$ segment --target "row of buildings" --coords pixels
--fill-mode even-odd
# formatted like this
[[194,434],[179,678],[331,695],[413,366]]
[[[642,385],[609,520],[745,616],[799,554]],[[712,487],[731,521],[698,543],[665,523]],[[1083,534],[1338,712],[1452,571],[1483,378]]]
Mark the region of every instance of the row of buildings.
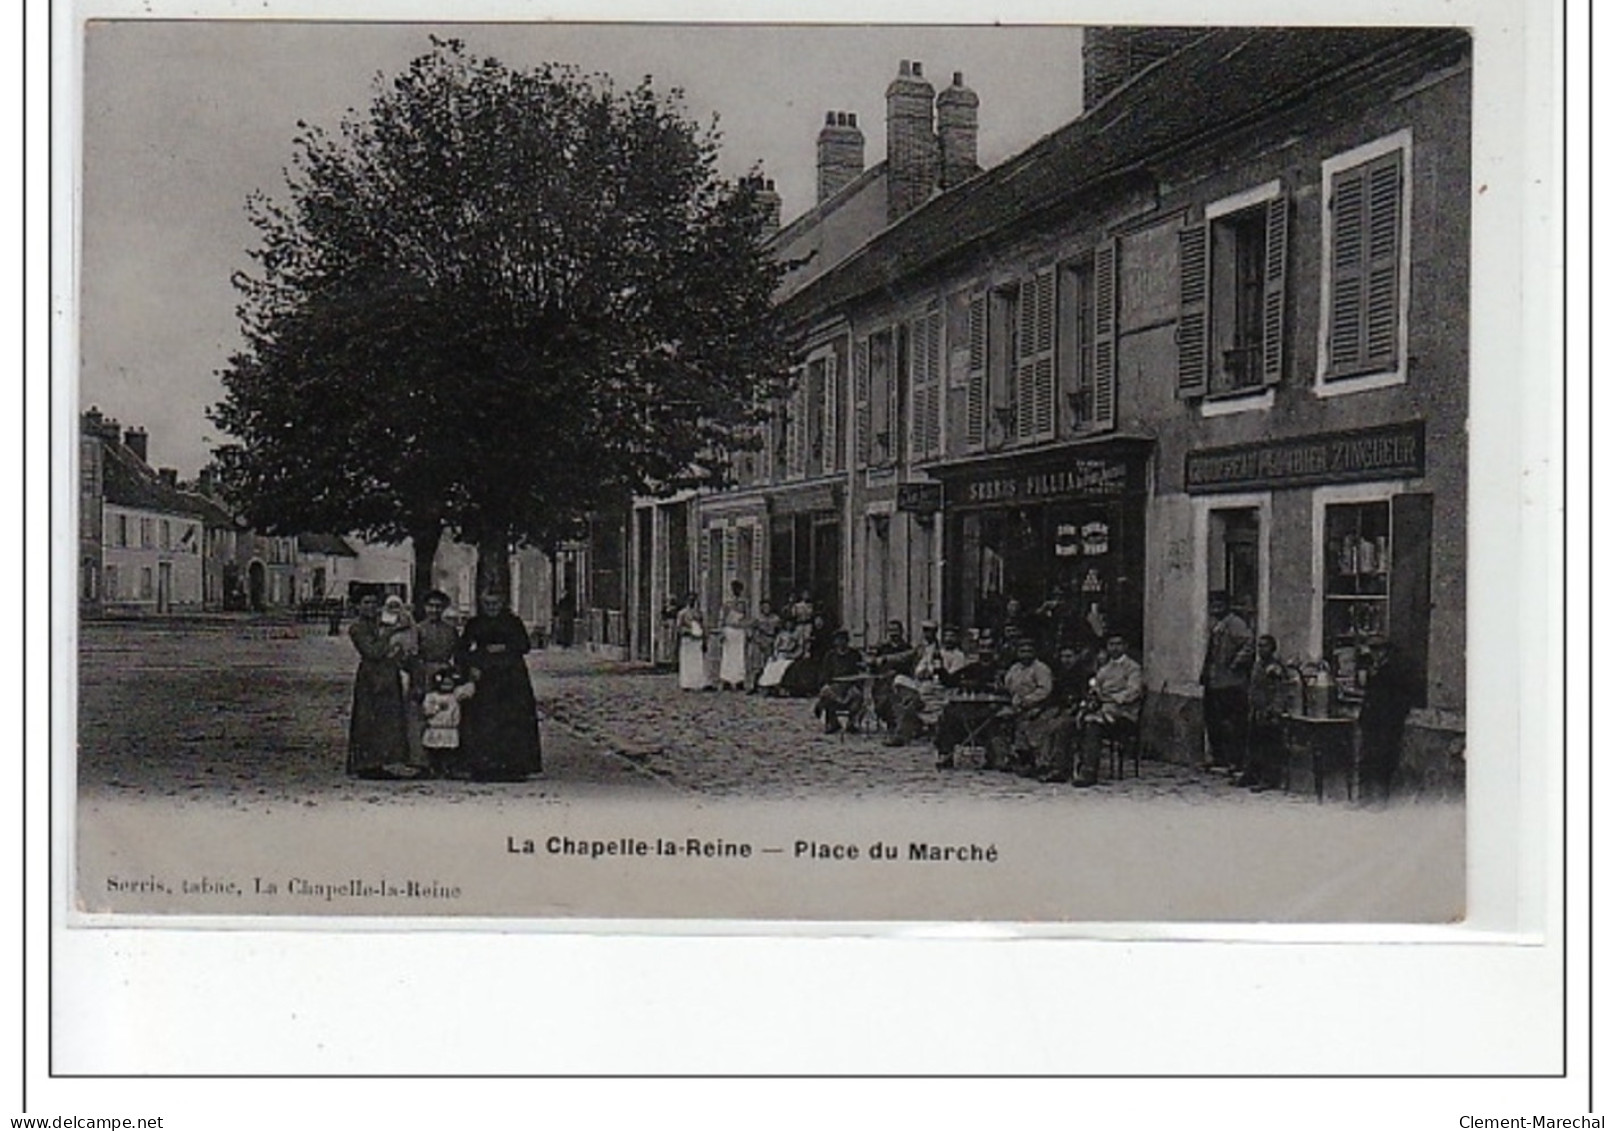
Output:
[[979,101],[957,72],[937,91],[918,61],[903,61],[886,91],[886,158],[867,168],[857,115],[832,109],[818,138],[819,201],[770,239],[787,270],[777,300],[799,352],[798,381],[757,452],[736,457],[730,490],[627,502],[562,554],[595,646],[645,661],[667,660],[666,607],[694,591],[713,615],[732,581],[778,605],[804,591],[857,641],[873,640],[889,618],[984,624],[1013,596],[1029,608],[1058,593],[1094,625],[1126,633],[1140,650],[1149,682],[1145,739],[1159,751],[1196,749],[1208,593],[1225,590],[1288,658],[1328,662],[1350,695],[1369,639],[1388,634],[1416,661],[1425,682],[1408,747],[1436,759],[1462,741],[1464,705],[1470,203],[1471,40],[1453,29],[1091,29],[1083,49],[1084,114],[989,171],[975,165]]
[[[80,417],[79,610],[84,617],[240,611],[286,612],[348,600],[362,588],[409,598],[414,555],[408,542],[389,546],[331,534],[268,535],[255,530],[221,501],[206,469],[195,482],[181,483],[175,470],[148,463],[148,435],[142,428],[127,428],[92,407]],[[549,561],[542,555],[525,550],[512,557],[512,607],[530,624],[547,630],[553,605]],[[449,595],[459,613],[468,614],[474,607],[475,549],[445,540],[434,562],[434,585]]]

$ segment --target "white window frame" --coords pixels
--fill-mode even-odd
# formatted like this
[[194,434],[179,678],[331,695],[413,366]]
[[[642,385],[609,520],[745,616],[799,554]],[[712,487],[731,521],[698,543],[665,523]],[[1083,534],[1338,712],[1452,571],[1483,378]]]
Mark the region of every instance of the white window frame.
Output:
[[1206,597],[1209,588],[1208,547],[1210,513],[1215,510],[1254,509],[1258,511],[1260,529],[1258,547],[1258,600],[1257,623],[1253,628],[1258,635],[1267,632],[1271,613],[1272,492],[1259,492],[1198,495],[1193,497],[1193,593],[1191,628],[1197,649],[1203,649],[1209,625],[1209,614]]
[[[1221,417],[1249,412],[1270,410],[1275,402],[1275,388],[1259,385],[1246,390],[1213,397],[1208,393],[1200,398],[1199,411],[1201,418]],[[1283,195],[1283,182],[1277,178],[1208,204],[1204,210],[1208,230],[1207,251],[1211,254],[1210,225],[1221,217],[1267,203]],[[1214,273],[1208,265],[1207,280],[1207,313],[1209,338],[1215,285]],[[1209,372],[1206,377],[1208,391],[1210,386]]]
[[[1320,191],[1320,277],[1316,364],[1313,392],[1316,397],[1323,398],[1406,384],[1408,363],[1409,311],[1412,231],[1413,135],[1411,128],[1405,128],[1329,158],[1322,163]],[[1402,188],[1398,283],[1398,336],[1396,369],[1328,380],[1328,341],[1332,295],[1332,212],[1329,206],[1332,180],[1337,173],[1400,149],[1402,153]]]
[[[1312,550],[1311,554],[1312,600],[1308,624],[1307,658],[1316,660],[1323,656],[1323,631],[1325,592],[1325,517],[1327,508],[1336,505],[1356,505],[1381,502],[1391,504],[1394,497],[1406,491],[1405,482],[1392,480],[1357,484],[1314,487],[1312,494]],[[1396,552],[1393,544],[1392,561]]]

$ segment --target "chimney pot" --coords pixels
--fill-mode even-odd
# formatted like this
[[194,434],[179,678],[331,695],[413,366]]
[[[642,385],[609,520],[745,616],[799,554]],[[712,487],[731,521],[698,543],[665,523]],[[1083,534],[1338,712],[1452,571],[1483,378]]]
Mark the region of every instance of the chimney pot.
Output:
[[124,432],[123,445],[133,452],[142,463],[147,462],[148,454],[148,435],[144,429],[132,428]]
[[826,115],[826,124],[819,134],[817,142],[817,202],[822,203],[864,172],[864,137],[857,129],[855,115],[845,111],[829,111]]
[[975,175],[979,170],[976,160],[977,148],[977,126],[979,99],[975,92],[964,86],[962,72],[954,72],[954,83],[940,92],[936,98],[937,130],[941,154],[941,187],[947,189]]
[[900,60],[900,76],[908,76],[912,74],[911,62],[908,60]]
[[886,90],[887,178],[887,222],[892,223],[926,202],[938,187],[940,159],[934,104],[937,92],[924,77],[921,62],[904,59],[899,75],[891,81]]

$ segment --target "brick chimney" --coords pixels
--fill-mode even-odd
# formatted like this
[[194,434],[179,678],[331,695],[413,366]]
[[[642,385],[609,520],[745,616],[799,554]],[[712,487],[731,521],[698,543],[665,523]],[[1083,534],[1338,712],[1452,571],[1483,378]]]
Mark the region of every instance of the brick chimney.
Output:
[[178,485],[177,474],[177,469],[169,467],[158,468],[158,475],[161,482],[167,487],[171,489],[177,489]]
[[215,485],[213,467],[205,466],[198,471],[197,480],[197,486],[199,493],[209,497],[213,496]]
[[1110,94],[1159,60],[1177,52],[1215,29],[1207,27],[1138,27],[1092,26],[1084,29],[1082,53],[1083,113],[1088,113]]
[[115,444],[120,440],[120,425],[116,419],[104,417],[98,408],[93,406],[81,416],[82,433],[97,437],[104,441]]
[[776,189],[774,179],[763,179],[762,188],[757,197],[759,207],[763,215],[763,232],[765,240],[777,234],[780,228],[782,201]]
[[936,99],[937,125],[941,159],[940,187],[946,189],[963,182],[980,171],[977,159],[978,114],[979,98],[974,91],[964,85],[963,73],[955,71],[951,85],[940,92]]
[[148,454],[148,436],[144,428],[131,428],[124,432],[123,440],[124,446],[134,453],[142,463],[147,462]]
[[920,61],[902,60],[898,75],[887,87],[887,145],[888,223],[894,222],[928,200],[938,183],[939,150],[933,122],[935,89],[924,77]]
[[858,177],[864,170],[864,136],[858,127],[856,114],[842,111],[828,111],[817,140],[817,202],[822,203]]

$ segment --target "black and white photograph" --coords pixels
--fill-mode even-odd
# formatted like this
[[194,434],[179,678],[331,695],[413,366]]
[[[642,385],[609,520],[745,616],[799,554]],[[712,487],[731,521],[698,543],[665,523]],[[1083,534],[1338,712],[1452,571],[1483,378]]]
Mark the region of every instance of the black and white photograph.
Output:
[[447,24],[103,19],[84,23],[77,345],[75,741],[71,764],[74,908],[83,916],[331,916],[860,921],[1455,923],[1465,919],[1474,43],[1464,27]]

